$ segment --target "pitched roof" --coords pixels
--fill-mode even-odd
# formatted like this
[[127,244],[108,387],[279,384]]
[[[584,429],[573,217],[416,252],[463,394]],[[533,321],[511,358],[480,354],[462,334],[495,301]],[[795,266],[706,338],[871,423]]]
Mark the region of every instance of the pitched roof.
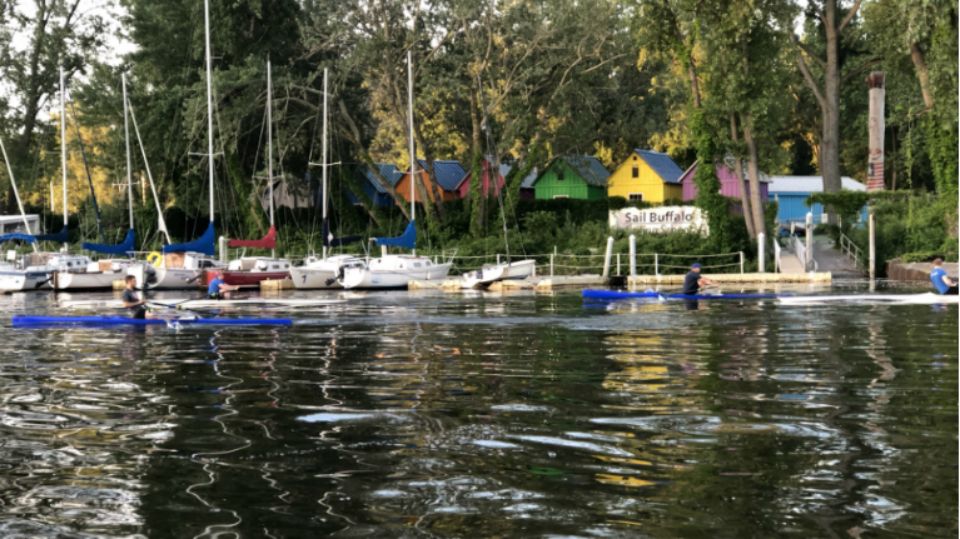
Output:
[[[394,187],[403,175],[401,173],[393,164],[377,163],[376,165],[381,175]],[[373,171],[368,168],[363,168],[363,174],[365,177],[376,190],[378,193],[385,194],[388,192],[375,177]]]
[[581,178],[585,180],[587,184],[606,188],[609,172],[597,158],[587,155],[575,155],[573,156],[561,156],[556,158],[575,170]]
[[[823,180],[822,176],[771,176],[771,183],[769,187],[769,193],[772,195],[776,193],[814,193],[823,191]],[[841,178],[841,187],[844,190],[855,191],[866,191],[866,186],[862,183],[851,178],[845,176]]]
[[[461,181],[465,177],[466,172],[460,163],[455,160],[434,160],[433,167],[434,177],[441,188],[447,191],[453,191],[457,189]],[[427,162],[423,160],[417,160],[418,169],[423,170],[427,169]]]
[[650,150],[642,150],[635,147],[634,152],[644,160],[664,182],[677,184],[680,183],[683,172],[675,162],[666,154]]
[[534,188],[534,184],[539,176],[537,167],[533,167],[527,176],[522,179],[520,187],[522,189],[530,189]]
[[[678,179],[678,183],[681,183],[686,180],[692,181],[699,161],[694,161],[682,174]],[[734,175],[734,171],[729,167],[727,163],[719,163],[715,165],[715,171],[718,177],[725,172],[732,176]],[[770,176],[760,171],[759,178],[760,183],[769,183],[772,181]],[[744,181],[749,181],[745,177]]]

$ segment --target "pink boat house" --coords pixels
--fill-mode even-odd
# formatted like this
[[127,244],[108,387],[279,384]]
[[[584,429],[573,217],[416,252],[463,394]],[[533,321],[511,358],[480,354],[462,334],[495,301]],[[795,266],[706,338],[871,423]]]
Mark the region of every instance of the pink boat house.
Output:
[[[741,192],[745,192],[749,197],[749,181],[745,178],[742,186],[733,171],[723,163],[715,165],[715,171],[720,184],[720,192],[723,196],[737,200],[741,199]],[[697,164],[696,162],[681,175],[680,180],[682,191],[682,200],[686,202],[694,200],[697,194],[697,187],[694,180]],[[770,178],[761,172],[760,177],[760,198],[763,202],[768,200],[768,193]]]
[[[501,163],[499,166],[499,174],[496,174],[496,182],[495,187],[491,179],[493,165],[489,157],[481,160],[482,193],[484,197],[498,196],[505,183],[505,178],[509,173],[512,168],[510,164]],[[466,174],[457,186],[458,198],[463,199],[468,198],[470,191],[473,174],[472,168]]]

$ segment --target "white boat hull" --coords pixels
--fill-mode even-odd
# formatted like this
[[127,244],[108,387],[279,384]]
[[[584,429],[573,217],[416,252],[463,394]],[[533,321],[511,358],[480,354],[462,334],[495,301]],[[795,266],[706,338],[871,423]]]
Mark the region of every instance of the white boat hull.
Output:
[[369,260],[366,265],[345,266],[341,283],[344,289],[398,289],[407,288],[410,282],[415,280],[419,281],[442,280],[446,278],[452,265],[451,263],[436,264],[424,257],[402,256],[395,255]]
[[122,280],[126,274],[122,272],[90,272],[84,273],[76,272],[58,272],[53,272],[53,286],[55,290],[109,290],[113,288],[113,281]]
[[942,295],[929,292],[916,294],[861,294],[841,295],[786,296],[778,298],[778,302],[785,305],[811,305],[831,303],[842,303],[846,302],[859,304],[868,303],[907,304],[955,304],[960,303],[960,296],[954,295]]
[[128,269],[128,274],[135,277],[137,288],[143,289],[172,290],[197,289],[202,286],[202,270],[198,269],[155,267],[145,263],[131,265]]
[[297,289],[338,289],[342,288],[338,278],[344,265],[349,262],[359,260],[352,256],[346,255],[338,255],[324,259],[308,261],[305,265],[290,268],[289,273],[293,286]]
[[467,289],[480,288],[484,288],[497,281],[508,280],[525,279],[533,275],[535,268],[535,260],[531,259],[519,260],[521,261],[484,266],[478,270],[466,273],[461,279],[461,288]]
[[34,270],[0,269],[0,292],[30,291],[45,288],[49,288],[49,283],[51,275],[50,271]]

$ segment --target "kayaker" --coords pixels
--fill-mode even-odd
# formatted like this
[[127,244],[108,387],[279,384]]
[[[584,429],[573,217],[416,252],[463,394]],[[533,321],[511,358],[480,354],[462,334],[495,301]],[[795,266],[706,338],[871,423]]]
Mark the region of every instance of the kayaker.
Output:
[[944,262],[942,258],[938,257],[933,260],[934,267],[930,273],[930,278],[933,285],[937,292],[942,295],[958,295],[958,282],[948,276],[947,272],[942,266]]
[[131,313],[131,318],[142,319],[146,317],[147,310],[145,301],[139,295],[136,290],[136,278],[132,275],[127,275],[124,280],[125,286],[122,295],[123,306]]
[[239,289],[238,286],[226,284],[223,280],[223,275],[222,271],[217,271],[213,278],[209,282],[207,291],[209,299],[223,299],[227,297],[228,292],[234,291]]
[[711,280],[701,276],[701,263],[693,263],[690,268],[684,279],[682,294],[687,295],[697,295],[701,288],[715,283]]

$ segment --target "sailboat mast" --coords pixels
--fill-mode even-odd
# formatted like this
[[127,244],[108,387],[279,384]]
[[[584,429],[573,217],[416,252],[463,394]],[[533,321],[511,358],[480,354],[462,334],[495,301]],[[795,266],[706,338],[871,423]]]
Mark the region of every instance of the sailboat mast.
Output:
[[270,203],[269,204],[269,223],[272,228],[274,225],[274,195],[273,182],[274,178],[273,171],[272,128],[272,86],[271,63],[268,57],[267,62],[267,109],[266,113],[267,119],[268,159],[268,179]]
[[209,6],[209,0],[204,0],[205,44],[206,79],[208,150],[209,202],[209,219],[212,224],[214,221],[214,182],[213,119],[212,90],[212,57],[210,41]]
[[[13,172],[2,138],[0,138],[0,151],[3,157],[11,183],[13,191],[25,228],[26,234],[32,234],[35,232],[31,230],[19,192]],[[36,242],[31,242],[34,252],[38,251]]]
[[[415,222],[415,204],[414,187],[416,176],[416,164],[414,134],[413,99],[413,79],[412,52],[408,50],[407,54],[408,70],[408,117],[409,131],[408,135],[409,141],[409,154],[411,175],[410,180],[410,202],[411,206],[410,213],[412,222]],[[411,251],[415,256],[416,252],[415,248]]]
[[328,166],[327,167],[328,158],[328,69],[324,67],[323,78],[323,107],[322,130],[322,220],[323,233],[325,236],[322,240],[322,258],[327,259],[327,246],[329,234],[327,220],[327,194]]
[[66,134],[65,94],[65,77],[62,64],[59,69],[60,91],[61,155],[62,183],[62,208],[64,229],[68,224],[67,193],[67,157]]
[[132,178],[131,155],[130,148],[129,125],[128,98],[127,97],[126,74],[121,74],[124,121],[126,164],[129,226],[132,230],[134,227],[134,221],[132,199],[133,201]]
[[[272,84],[271,63],[268,56],[267,63],[267,126],[268,152],[268,175],[269,197],[269,224],[272,229],[275,223],[274,218],[274,181],[273,166],[272,133],[273,129],[272,118]],[[276,254],[275,249],[271,249],[271,257],[275,258]]]

